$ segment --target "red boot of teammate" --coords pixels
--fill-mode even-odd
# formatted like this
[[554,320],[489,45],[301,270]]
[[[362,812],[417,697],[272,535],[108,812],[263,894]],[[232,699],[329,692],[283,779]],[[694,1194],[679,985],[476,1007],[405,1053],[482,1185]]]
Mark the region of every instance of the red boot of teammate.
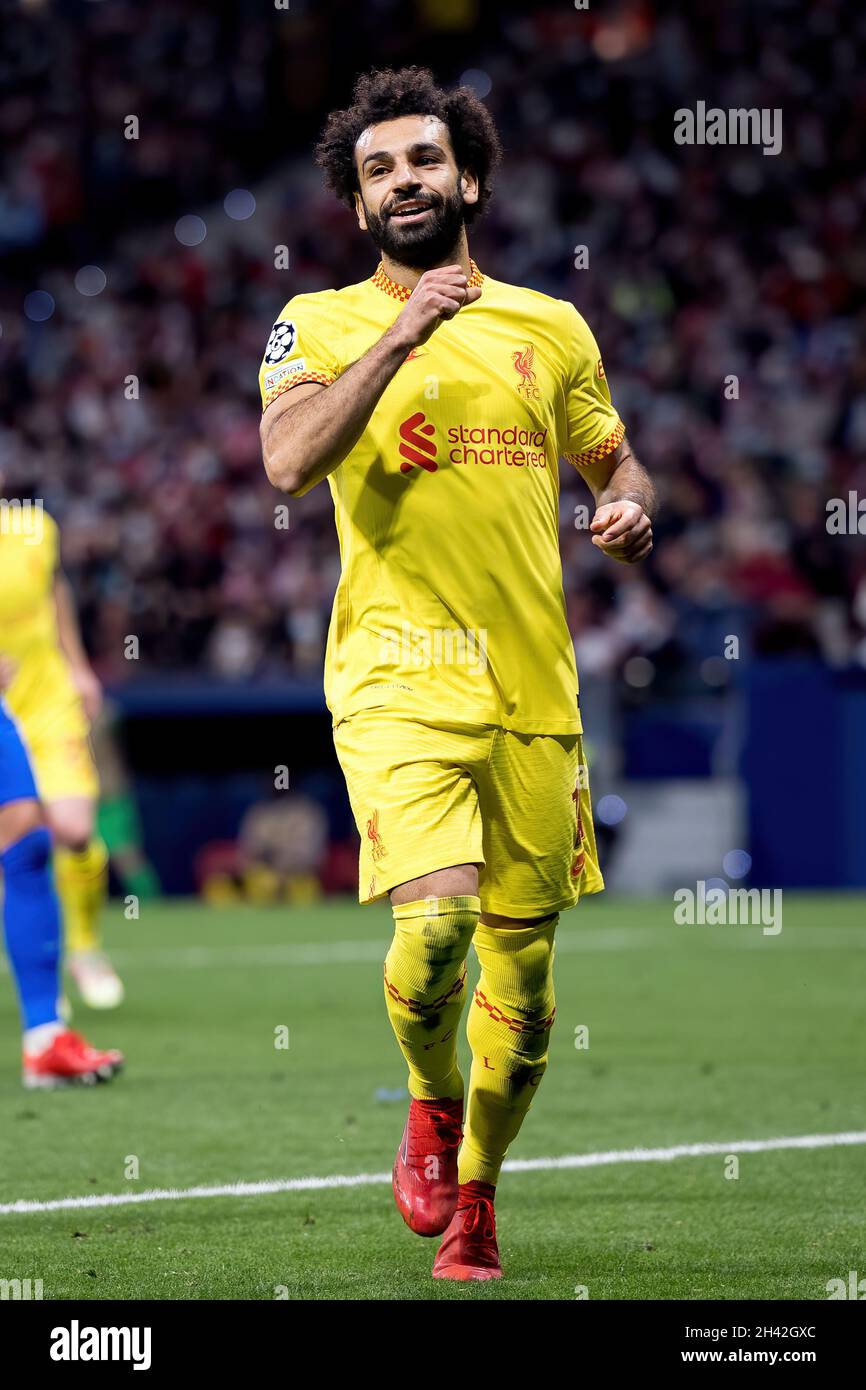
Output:
[[407,1225],[420,1236],[440,1235],[451,1221],[458,1199],[457,1151],[462,1139],[463,1100],[422,1100],[412,1099],[401,1143],[393,1165],[392,1183],[396,1204]]
[[458,1205],[435,1259],[432,1272],[434,1278],[464,1281],[502,1278],[496,1237],[493,1201],[496,1187],[483,1182],[470,1182],[459,1186]]
[[69,1029],[62,1029],[41,1051],[23,1054],[23,1083],[26,1089],[51,1088],[76,1084],[91,1085],[110,1080],[122,1069],[124,1059],[122,1054],[115,1050],[101,1051],[94,1048],[77,1033]]

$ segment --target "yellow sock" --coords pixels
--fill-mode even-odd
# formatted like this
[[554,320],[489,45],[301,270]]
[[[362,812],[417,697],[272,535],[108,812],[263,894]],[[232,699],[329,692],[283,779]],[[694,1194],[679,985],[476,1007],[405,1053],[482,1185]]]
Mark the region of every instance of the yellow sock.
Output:
[[395,934],[385,962],[385,996],[389,1017],[398,1043],[409,1066],[409,1092],[416,1099],[460,1099],[463,1095],[463,1080],[457,1065],[457,1030],[465,998],[465,960],[481,909],[478,896],[466,895],[427,898],[394,907]]
[[67,949],[71,951],[91,951],[100,949],[99,915],[107,894],[108,870],[108,854],[102,838],[94,837],[82,852],[60,847],[55,850],[54,859],[55,882],[61,905]]
[[481,966],[481,974],[470,1009],[466,1030],[473,1056],[468,1097],[464,1139],[459,1158],[459,1183],[478,1181],[495,1185],[508,1148],[518,1132],[547,1065],[549,1038],[555,1012],[552,967],[557,916],[539,925],[518,929],[493,928],[480,923],[473,940]]

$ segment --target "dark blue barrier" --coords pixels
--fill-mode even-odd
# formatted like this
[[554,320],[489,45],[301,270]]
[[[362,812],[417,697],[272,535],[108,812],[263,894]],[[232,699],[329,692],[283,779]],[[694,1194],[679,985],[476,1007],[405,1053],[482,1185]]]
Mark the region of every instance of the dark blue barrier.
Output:
[[333,749],[331,719],[324,702],[321,681],[247,684],[182,679],[143,681],[108,692],[123,714],[120,737],[136,791],[146,849],[168,894],[185,894],[195,891],[193,868],[197,853],[212,841],[236,839],[243,816],[253,804],[273,798],[276,767],[288,768],[290,791],[314,798],[327,812],[331,840],[341,841],[355,833],[342,775]]
[[[211,840],[233,838],[249,805],[273,795],[274,769],[279,763],[289,768],[291,789],[315,797],[327,810],[332,838],[340,840],[352,835],[352,822],[320,682],[252,684],[182,680],[142,681],[111,693],[124,712],[123,740],[138,792],[146,844],[169,892],[193,891],[192,865],[196,852]],[[748,790],[750,883],[757,886],[845,888],[866,887],[866,671],[837,672],[809,662],[780,660],[744,669],[739,686],[746,733],[739,768]],[[627,776],[638,778],[709,776],[721,725],[721,711],[710,702],[659,702],[624,720]]]
[[308,682],[284,680],[251,683],[180,677],[173,679],[141,677],[132,683],[110,689],[109,693],[113,701],[129,716],[201,715],[254,714],[265,712],[304,713],[326,713],[321,674],[316,679]]
[[779,661],[754,665],[747,675],[747,735],[740,768],[749,790],[750,851],[753,863],[750,881],[758,886],[866,888],[866,671],[841,672],[801,661]]

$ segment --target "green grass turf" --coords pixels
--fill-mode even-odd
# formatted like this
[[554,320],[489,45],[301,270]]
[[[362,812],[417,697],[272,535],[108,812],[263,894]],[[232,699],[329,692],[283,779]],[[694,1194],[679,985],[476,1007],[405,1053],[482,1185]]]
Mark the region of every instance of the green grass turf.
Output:
[[[738,1180],[725,1179],[723,1156],[504,1175],[496,1201],[505,1279],[497,1284],[451,1285],[428,1277],[436,1243],[412,1236],[395,1212],[388,1185],[240,1198],[188,1200],[87,1211],[0,1215],[0,1278],[42,1278],[45,1298],[272,1299],[281,1285],[292,1299],[572,1299],[583,1284],[591,1299],[824,1298],[827,1280],[866,1270],[862,1201],[866,1148],[742,1154]],[[9,977],[0,977],[0,1202],[307,1175],[388,1171],[402,1129],[406,1101],[375,1098],[405,1086],[404,1068],[384,1015],[380,968],[391,925],[388,910],[341,902],[308,909],[215,909],[183,904],[144,905],[140,922],[124,922],[116,904],[106,914],[107,939],[128,984],[128,1003],[113,1016],[76,1010],[75,1023],[97,1043],[123,1047],[129,1069],[115,1084],[90,1091],[26,1094],[19,1085],[16,1016]],[[549,1071],[511,1156],[517,1158],[866,1129],[862,1060],[866,902],[852,897],[786,897],[783,933],[765,938],[759,928],[674,926],[671,903],[592,899],[561,920],[556,971],[558,1012]],[[576,1026],[589,1026],[589,1049],[574,1048]],[[278,1026],[289,1028],[289,1050],[273,1046]],[[139,1180],[124,1177],[130,1155],[139,1161]]]

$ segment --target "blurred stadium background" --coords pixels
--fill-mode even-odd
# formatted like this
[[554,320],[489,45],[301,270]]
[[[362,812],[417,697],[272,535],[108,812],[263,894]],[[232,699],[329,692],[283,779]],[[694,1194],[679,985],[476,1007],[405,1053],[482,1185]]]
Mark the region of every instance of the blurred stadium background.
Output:
[[[827,532],[827,499],[866,494],[865,13],[839,0],[591,4],[443,0],[202,4],[194,0],[21,0],[4,6],[0,124],[4,149],[0,198],[0,493],[41,497],[62,528],[64,564],[77,595],[85,640],[112,701],[150,855],[166,892],[303,901],[356,887],[356,842],[321,691],[322,656],[339,558],[327,488],[291,502],[289,530],[274,527],[275,494],[260,466],[256,372],[271,323],[290,296],[369,276],[377,259],[350,216],[322,189],[310,150],[328,109],[347,102],[355,74],[371,65],[427,62],[444,83],[468,82],[487,100],[501,130],[506,156],[491,211],[471,240],[482,271],[574,301],[597,334],[620,413],[661,494],[655,556],[638,573],[604,563],[574,519],[590,496],[562,469],[561,534],[569,622],[575,643],[606,877],[614,890],[652,895],[701,878],[776,887],[866,887],[866,550],[862,535]],[[673,112],[701,100],[715,106],[783,108],[783,148],[676,146]],[[286,766],[290,790],[275,790],[276,767]],[[589,268],[574,267],[578,246],[588,247]]]

